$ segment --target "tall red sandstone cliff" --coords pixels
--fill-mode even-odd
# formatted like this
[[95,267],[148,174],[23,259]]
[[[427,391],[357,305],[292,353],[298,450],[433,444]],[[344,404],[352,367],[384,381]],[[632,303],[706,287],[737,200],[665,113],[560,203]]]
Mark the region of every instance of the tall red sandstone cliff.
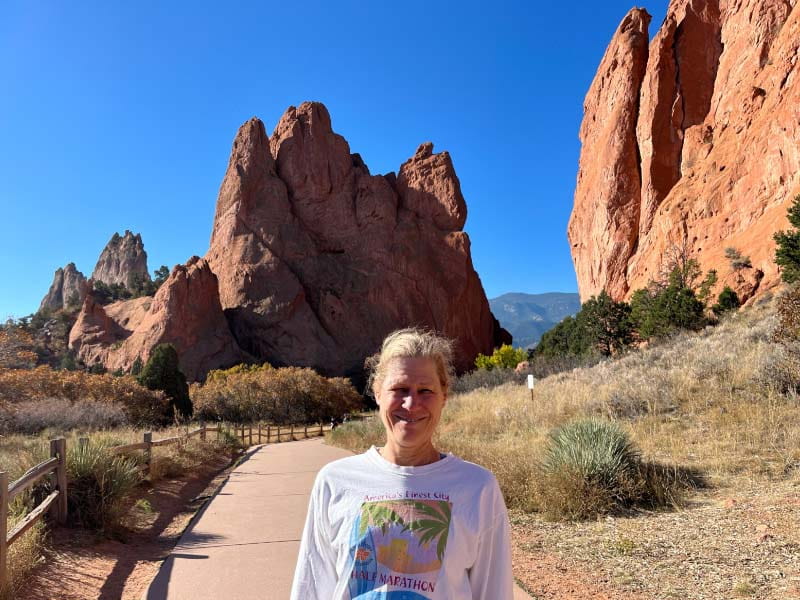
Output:
[[[621,299],[655,279],[674,247],[686,247],[704,270],[717,269],[722,285],[731,285],[747,298],[777,284],[780,276],[774,263],[773,232],[787,227],[786,209],[800,189],[800,85],[797,80],[800,13],[795,0],[672,0],[665,19],[647,48],[647,13],[642,9],[632,9],[615,34],[586,97],[580,137],[582,145],[574,207],[568,230],[581,296],[584,300],[604,289]],[[734,274],[723,253],[732,246],[751,258],[752,268]]]
[[219,279],[221,302],[239,346],[259,359],[281,364],[312,366],[327,374],[357,373],[363,366],[364,357],[375,351],[383,335],[398,327],[417,325],[436,329],[456,339],[459,368],[468,368],[478,352],[488,353],[505,334],[491,315],[484,291],[471,262],[469,240],[462,230],[467,210],[449,154],[433,152],[433,144],[424,144],[401,167],[398,175],[372,175],[360,156],[352,153],[345,139],[332,131],[330,116],[322,104],[309,102],[288,109],[269,138],[261,121],[254,118],[243,125],[236,136],[228,168],[220,190],[211,242],[206,258]]

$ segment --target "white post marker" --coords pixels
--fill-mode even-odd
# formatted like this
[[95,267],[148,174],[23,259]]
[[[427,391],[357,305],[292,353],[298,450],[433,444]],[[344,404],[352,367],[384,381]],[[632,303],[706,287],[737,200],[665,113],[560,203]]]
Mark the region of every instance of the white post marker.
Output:
[[534,398],[533,391],[535,382],[535,378],[532,374],[528,374],[527,379],[527,386],[530,391],[531,395],[531,400],[535,399]]

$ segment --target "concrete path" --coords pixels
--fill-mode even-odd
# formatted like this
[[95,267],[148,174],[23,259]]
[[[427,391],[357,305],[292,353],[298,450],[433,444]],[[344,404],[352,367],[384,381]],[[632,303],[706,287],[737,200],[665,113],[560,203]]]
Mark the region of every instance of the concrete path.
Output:
[[[229,478],[193,521],[163,565],[144,596],[144,600],[288,600],[310,492],[316,473],[325,463],[351,454],[346,451],[323,444],[321,439],[258,446],[247,453],[246,459],[231,472]],[[514,600],[530,598],[518,589]]]

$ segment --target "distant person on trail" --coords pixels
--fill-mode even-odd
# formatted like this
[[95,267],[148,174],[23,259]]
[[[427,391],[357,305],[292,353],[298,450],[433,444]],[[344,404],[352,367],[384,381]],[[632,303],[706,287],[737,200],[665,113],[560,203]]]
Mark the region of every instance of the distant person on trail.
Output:
[[384,340],[380,353],[369,359],[370,385],[379,407],[379,415],[386,431],[386,443],[380,448],[372,447],[362,454],[335,461],[320,469],[313,487],[291,593],[291,600],[511,600],[513,595],[508,515],[497,481],[490,471],[449,454],[441,454],[431,442],[448,396],[452,371],[452,342],[429,332],[407,329],[394,332]]

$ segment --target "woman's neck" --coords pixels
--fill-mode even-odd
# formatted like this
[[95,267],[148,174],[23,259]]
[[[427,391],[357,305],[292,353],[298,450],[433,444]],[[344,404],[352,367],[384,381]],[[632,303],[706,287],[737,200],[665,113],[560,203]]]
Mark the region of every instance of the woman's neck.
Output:
[[426,445],[419,448],[407,448],[398,446],[388,441],[383,447],[378,449],[379,452],[383,458],[392,463],[399,466],[423,466],[438,461],[441,457],[439,453],[430,442]]

